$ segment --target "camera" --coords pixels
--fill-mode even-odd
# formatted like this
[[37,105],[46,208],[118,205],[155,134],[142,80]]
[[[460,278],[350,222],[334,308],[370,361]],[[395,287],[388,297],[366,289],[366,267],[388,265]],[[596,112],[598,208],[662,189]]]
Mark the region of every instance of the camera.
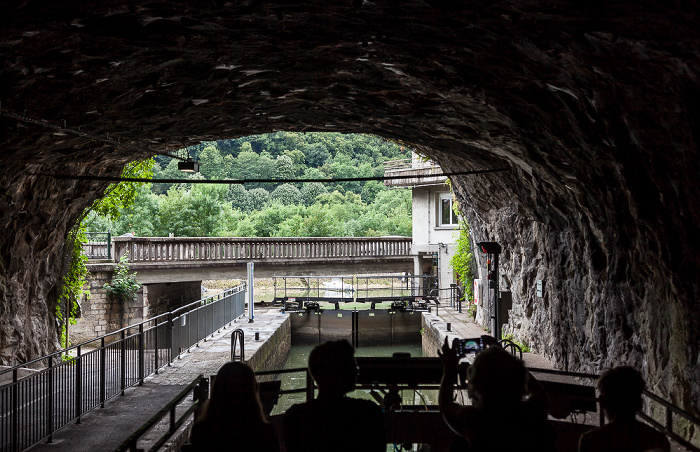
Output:
[[483,340],[483,336],[478,338],[473,338],[459,339],[457,346],[457,352],[460,357],[465,356],[470,353],[477,353],[485,349],[485,345]]

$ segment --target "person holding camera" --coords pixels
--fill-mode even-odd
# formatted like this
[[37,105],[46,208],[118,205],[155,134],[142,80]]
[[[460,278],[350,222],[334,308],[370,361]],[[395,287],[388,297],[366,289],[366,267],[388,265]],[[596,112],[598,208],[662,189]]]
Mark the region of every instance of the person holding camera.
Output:
[[[547,419],[546,397],[539,384],[526,370],[522,362],[495,344],[489,346],[478,352],[474,361],[467,371],[467,386],[472,406],[462,406],[453,400],[453,388],[457,380],[457,368],[461,357],[458,351],[462,349],[459,338],[454,340],[451,348],[446,337],[443,347],[438,352],[443,364],[443,375],[440,387],[438,403],[440,411],[447,425],[458,435],[463,438],[470,444],[472,452],[506,450],[525,450],[554,451],[554,432]],[[482,338],[481,343],[489,343]]]

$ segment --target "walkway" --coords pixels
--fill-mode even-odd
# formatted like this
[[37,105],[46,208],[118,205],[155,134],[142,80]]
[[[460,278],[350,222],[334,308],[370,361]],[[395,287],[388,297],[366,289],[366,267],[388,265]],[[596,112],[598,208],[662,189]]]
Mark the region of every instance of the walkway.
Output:
[[[230,325],[182,355],[182,359],[175,360],[170,367],[164,367],[158,373],[147,378],[142,386],[138,386],[126,389],[124,396],[118,396],[106,402],[103,409],[98,408],[82,416],[81,424],[70,424],[53,434],[53,443],[40,443],[27,450],[34,452],[90,452],[100,450],[113,451],[135,431],[161,409],[200,374],[207,376],[216,374],[220,366],[230,359],[230,337],[233,330],[237,328],[243,329],[245,333],[245,357],[251,357],[265,341],[287,317],[276,310],[268,313],[255,313],[255,323],[248,323],[247,316]],[[254,341],[254,332],[260,332],[260,341]]]

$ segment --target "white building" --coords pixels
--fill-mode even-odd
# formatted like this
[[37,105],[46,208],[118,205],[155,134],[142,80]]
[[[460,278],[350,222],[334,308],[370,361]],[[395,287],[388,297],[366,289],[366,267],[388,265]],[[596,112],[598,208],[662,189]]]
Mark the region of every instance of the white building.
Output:
[[448,298],[450,285],[456,282],[454,273],[450,261],[456,250],[456,244],[460,228],[457,216],[453,208],[453,196],[440,166],[431,161],[427,161],[413,153],[412,158],[385,162],[385,176],[390,177],[405,176],[406,178],[385,180],[385,185],[391,187],[412,187],[412,253],[414,257],[414,274],[437,276],[442,299]]

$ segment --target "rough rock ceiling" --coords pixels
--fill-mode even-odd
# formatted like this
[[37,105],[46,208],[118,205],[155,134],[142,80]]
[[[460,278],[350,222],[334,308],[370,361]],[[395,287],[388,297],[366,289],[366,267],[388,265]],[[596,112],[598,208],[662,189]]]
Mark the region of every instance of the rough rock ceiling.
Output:
[[[698,135],[700,128],[700,65],[697,3],[680,1],[670,7],[654,2],[388,1],[321,2],[241,2],[35,1],[3,5],[0,20],[0,223],[6,232],[0,240],[2,303],[0,307],[0,361],[11,362],[34,357],[52,347],[55,328],[52,315],[66,230],[104,187],[103,183],[60,180],[30,175],[40,173],[115,175],[126,161],[200,142],[282,130],[365,132],[410,142],[453,171],[510,166],[509,174],[455,178],[454,190],[465,205],[475,238],[504,242],[504,273],[514,293],[513,329],[563,368],[595,370],[625,361],[644,369],[654,388],[688,406],[700,406],[700,317],[697,313],[700,206]],[[535,278],[548,280],[548,295],[540,300],[531,293]],[[63,132],[34,122],[34,118],[68,130]]]

